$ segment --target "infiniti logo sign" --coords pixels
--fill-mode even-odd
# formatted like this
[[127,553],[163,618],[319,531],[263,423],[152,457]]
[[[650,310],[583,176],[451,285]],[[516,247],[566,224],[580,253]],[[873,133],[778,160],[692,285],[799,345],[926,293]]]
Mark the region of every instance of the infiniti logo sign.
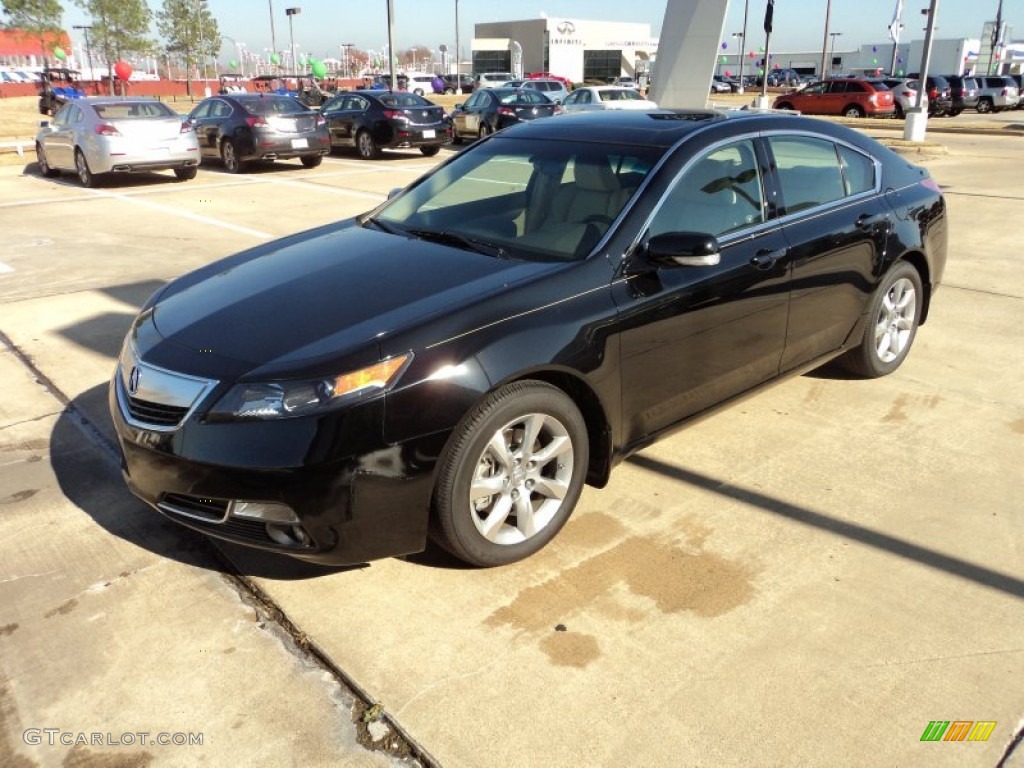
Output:
[[129,373],[128,382],[128,392],[133,395],[137,393],[141,377],[141,372],[138,366],[134,366]]
[[575,25],[570,21],[562,21],[557,27],[557,31],[562,35],[570,35],[576,32]]

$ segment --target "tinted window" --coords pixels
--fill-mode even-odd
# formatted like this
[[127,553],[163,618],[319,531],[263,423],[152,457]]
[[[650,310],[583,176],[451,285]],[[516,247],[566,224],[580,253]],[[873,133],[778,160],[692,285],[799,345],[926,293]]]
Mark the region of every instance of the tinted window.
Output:
[[276,97],[247,100],[242,103],[243,107],[252,114],[261,115],[284,114],[293,114],[307,112],[308,108],[300,102],[293,98],[285,96],[283,97]]
[[763,209],[760,176],[752,143],[747,140],[713,150],[690,167],[664,197],[651,223],[648,236],[671,232],[701,232],[719,236],[763,221]]
[[875,165],[871,159],[863,154],[843,145],[838,145],[838,151],[844,179],[845,191],[847,195],[855,195],[860,193],[872,191],[875,186]]
[[422,97],[412,93],[394,93],[379,98],[380,102],[386,106],[391,107],[415,107],[432,106],[432,104]]
[[793,213],[843,198],[846,194],[845,184],[835,146],[832,142],[806,137],[770,137],[769,144],[774,156],[786,212]]

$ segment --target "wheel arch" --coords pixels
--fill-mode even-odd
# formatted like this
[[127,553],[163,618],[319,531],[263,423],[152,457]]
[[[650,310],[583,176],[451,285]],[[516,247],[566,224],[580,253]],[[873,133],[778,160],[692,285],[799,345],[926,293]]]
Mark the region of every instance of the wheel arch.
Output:
[[931,271],[927,260],[924,254],[919,251],[909,251],[901,256],[897,262],[904,261],[912,265],[917,271],[921,279],[923,295],[924,299],[920,317],[919,324],[923,325],[927,319],[931,301],[932,284],[931,277]]
[[565,393],[579,409],[587,427],[589,454],[589,460],[586,478],[587,484],[599,488],[606,486],[611,470],[611,447],[612,443],[610,423],[605,409],[599,397],[586,381],[566,371],[556,370],[541,370],[522,374],[510,380],[502,382],[501,386],[518,381],[540,381],[555,387]]

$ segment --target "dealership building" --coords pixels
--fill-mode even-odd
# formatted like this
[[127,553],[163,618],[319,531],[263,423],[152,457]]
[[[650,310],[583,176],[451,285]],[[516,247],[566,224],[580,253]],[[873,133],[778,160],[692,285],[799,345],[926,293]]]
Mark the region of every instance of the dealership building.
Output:
[[599,21],[551,17],[516,21],[475,24],[475,36],[471,43],[473,72],[508,71],[518,75],[536,71],[550,72],[577,82],[593,79],[602,81],[623,75],[636,76],[646,71],[657,50],[657,39],[652,37],[649,24]]

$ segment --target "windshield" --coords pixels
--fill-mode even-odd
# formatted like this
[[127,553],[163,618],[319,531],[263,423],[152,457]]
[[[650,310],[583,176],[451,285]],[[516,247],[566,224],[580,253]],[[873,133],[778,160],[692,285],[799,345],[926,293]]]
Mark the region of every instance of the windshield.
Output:
[[664,152],[663,148],[561,141],[542,141],[496,137],[458,156],[380,210],[375,218],[367,219],[388,230],[453,243],[457,237],[506,257],[537,260],[571,260],[585,258],[608,230]]

